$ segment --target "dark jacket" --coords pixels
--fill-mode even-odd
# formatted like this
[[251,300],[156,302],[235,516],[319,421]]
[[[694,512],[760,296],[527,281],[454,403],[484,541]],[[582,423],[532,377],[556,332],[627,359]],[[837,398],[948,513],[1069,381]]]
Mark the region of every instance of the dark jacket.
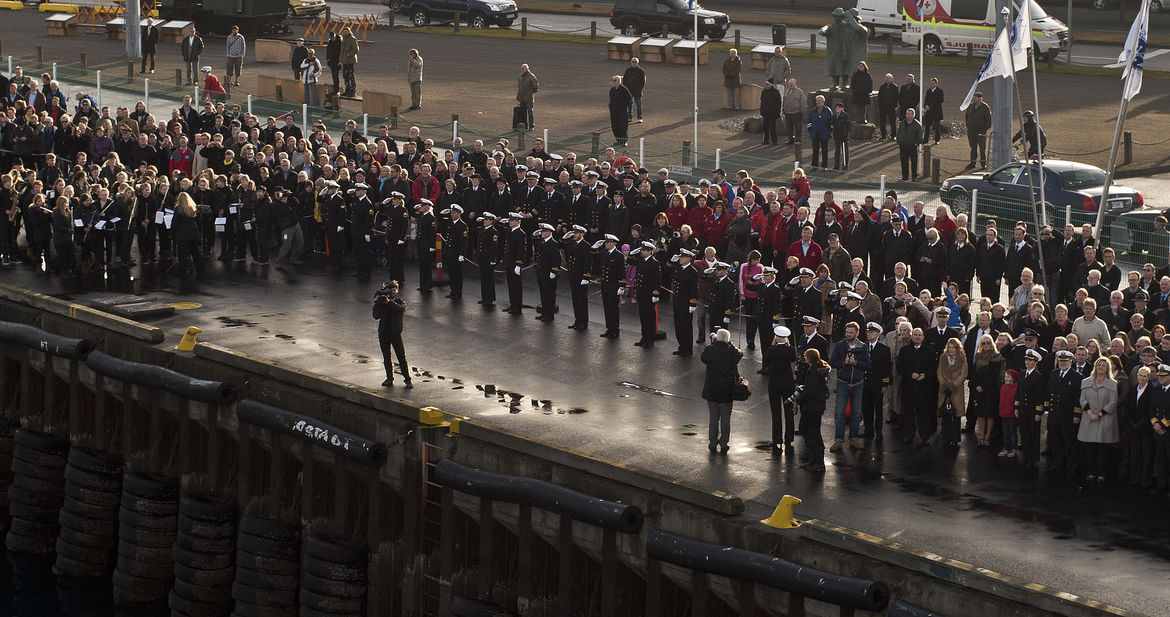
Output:
[[898,103],[898,86],[892,83],[883,83],[878,90],[878,105],[881,110],[890,110],[896,108]]
[[[866,370],[870,368],[870,362],[868,345],[859,339],[855,339],[855,345],[851,348],[846,340],[840,340],[833,347],[829,361],[830,366],[837,371],[837,379],[842,382],[850,384],[861,383],[864,379]],[[846,356],[851,353],[854,355],[855,365],[845,365]]]
[[781,115],[781,105],[782,101],[780,91],[775,87],[763,89],[760,96],[760,115],[766,119],[778,119]]
[[795,400],[800,406],[801,413],[807,415],[820,415],[824,413],[826,402],[829,395],[828,380],[829,366],[823,366],[806,372],[804,385],[795,396]]
[[738,365],[743,355],[739,350],[729,343],[722,343],[716,342],[707,346],[702,353],[701,360],[707,367],[702,394],[702,398],[710,402],[723,403],[729,403],[733,402],[732,393],[732,388],[739,378]]
[[619,85],[610,88],[609,93],[609,110],[611,114],[623,114],[627,113],[628,107],[633,101],[633,96],[630,90],[624,85]]
[[790,396],[795,390],[795,380],[793,372],[793,366],[796,362],[796,353],[792,346],[782,343],[771,345],[766,352],[766,361],[770,368],[768,375],[768,391],[770,396]]
[[181,43],[181,53],[184,60],[190,62],[198,60],[204,48],[204,43],[201,37],[197,35],[193,37],[187,36],[183,36]]
[[403,329],[403,317],[406,307],[405,303],[399,296],[386,302],[374,302],[372,310],[373,318],[379,320],[379,336],[388,335],[394,337],[400,337]]
[[625,71],[623,76],[622,83],[629,91],[633,97],[641,97],[647,81],[645,71],[640,67],[629,66]]
[[854,105],[869,105],[873,87],[873,81],[869,72],[857,70],[852,74],[850,81],[850,86],[851,94],[850,98]]

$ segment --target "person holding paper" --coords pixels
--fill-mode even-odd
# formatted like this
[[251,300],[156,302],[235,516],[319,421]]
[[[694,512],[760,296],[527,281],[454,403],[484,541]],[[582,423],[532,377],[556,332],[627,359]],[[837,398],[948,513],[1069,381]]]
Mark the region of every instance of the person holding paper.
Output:
[[56,200],[56,204],[52,216],[52,233],[55,253],[57,258],[57,271],[63,280],[76,279],[74,246],[72,242],[72,235],[73,219],[68,197],[60,196]]
[[137,237],[138,251],[141,264],[154,263],[156,253],[154,219],[155,213],[158,209],[158,202],[155,197],[153,186],[150,182],[145,182],[137,188],[137,204],[132,221],[134,232]]
[[108,227],[112,227],[116,250],[120,266],[124,268],[138,264],[130,258],[130,251],[133,238],[130,232],[131,221],[136,207],[137,201],[132,188],[127,184],[123,184],[114,202]]
[[202,275],[205,271],[200,244],[201,238],[195,203],[189,193],[180,193],[175,200],[175,212],[172,225],[180,270],[183,277],[189,274],[187,268],[187,258],[191,259],[196,273]]

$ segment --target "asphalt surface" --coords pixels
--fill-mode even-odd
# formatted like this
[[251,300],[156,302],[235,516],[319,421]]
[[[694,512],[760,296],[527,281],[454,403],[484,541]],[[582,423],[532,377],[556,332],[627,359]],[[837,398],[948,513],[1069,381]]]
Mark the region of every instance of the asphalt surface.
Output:
[[[442,287],[427,295],[414,290],[415,266],[409,263],[405,288],[407,356],[415,374],[413,390],[394,389],[396,395],[697,485],[732,492],[746,501],[750,518],[765,518],[784,493],[801,497],[798,518],[818,518],[1085,597],[1151,615],[1164,615],[1169,604],[1170,536],[1164,525],[1165,501],[1126,487],[1096,485],[1023,468],[965,442],[956,457],[938,447],[912,448],[890,439],[857,452],[826,454],[827,474],[814,475],[797,468],[794,455],[772,456],[766,447],[770,424],[765,384],[757,374],[759,351],[747,351],[740,371],[751,379],[754,396],[734,409],[729,456],[709,455],[706,446],[707,411],[700,394],[705,369],[697,357],[682,359],[671,355],[672,339],[646,350],[632,346],[637,337],[636,306],[623,305],[623,337],[612,341],[599,338],[601,310],[594,295],[589,330],[568,331],[570,304],[564,284],[559,287],[561,312],[551,324],[535,322],[533,309],[515,317],[476,305],[478,284],[473,269],[460,304],[445,299]],[[369,304],[378,283],[328,275],[323,268],[307,266],[295,273],[215,262],[204,280],[186,283],[151,266],[89,279],[65,287],[22,266],[0,271],[0,280],[80,302],[114,294],[135,293],[162,301],[194,301],[202,306],[151,322],[165,329],[169,348],[190,324],[202,328],[200,339],[369,387],[377,387],[384,377]],[[668,310],[663,310],[659,328],[673,333]],[[831,443],[833,420],[826,418],[821,432]],[[524,297],[530,306],[538,295],[530,283]],[[734,323],[737,344],[743,345],[743,325]]]

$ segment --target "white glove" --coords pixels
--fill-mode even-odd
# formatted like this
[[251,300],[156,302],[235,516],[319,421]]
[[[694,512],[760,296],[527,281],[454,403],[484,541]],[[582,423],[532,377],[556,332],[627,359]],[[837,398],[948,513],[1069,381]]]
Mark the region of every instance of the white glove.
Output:
[[515,275],[519,276],[521,272],[521,270],[520,266],[516,266],[514,269],[514,271]]
[[586,279],[582,279],[580,282],[580,285],[585,286],[587,286],[589,283],[590,282]]
[[688,312],[692,314],[695,312],[696,308],[695,306],[691,306],[688,308]]
[[405,244],[405,240],[400,240],[396,243],[399,245],[403,245]]
[[463,262],[465,261],[465,257],[462,255],[461,254],[458,258],[458,262],[462,263]]
[[617,296],[623,296],[625,293],[625,289],[624,287],[620,287],[617,291]]
[[653,296],[652,299],[652,303],[658,303],[660,299],[659,297],[655,296]]
[[722,321],[726,324],[730,323],[730,318],[728,317],[724,317]]
[[436,248],[432,247],[430,249],[429,247],[429,252],[433,252],[432,253],[436,251]]
[[555,280],[556,278],[556,273],[552,272],[550,272],[549,275],[549,279],[551,280]]

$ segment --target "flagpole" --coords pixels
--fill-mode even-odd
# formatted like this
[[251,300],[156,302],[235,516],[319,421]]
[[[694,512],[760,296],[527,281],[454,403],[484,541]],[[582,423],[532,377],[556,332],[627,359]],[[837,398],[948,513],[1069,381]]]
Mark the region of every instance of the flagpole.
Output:
[[698,13],[692,0],[691,5],[694,20],[693,29],[694,43],[693,90],[693,99],[694,103],[693,116],[693,130],[692,151],[695,155],[693,164],[697,166],[698,146],[697,135],[698,137],[698,116],[699,112],[698,97],[698,68],[699,64],[698,55],[698,41],[699,37],[698,22]]
[[1098,238],[1104,237],[1102,228],[1108,204],[1109,191],[1115,175],[1116,157],[1126,118],[1130,98],[1136,94],[1132,89],[1135,76],[1140,79],[1145,50],[1145,40],[1148,23],[1149,0],[1143,0],[1130,32],[1123,55],[1127,53],[1125,73],[1125,82],[1110,152],[1101,200],[1098,206],[1094,230]]
[[[923,136],[925,139],[925,129],[926,123],[923,110],[924,104],[925,79],[924,70],[924,47],[925,35],[920,33],[919,50],[919,67],[918,86],[920,92],[917,111],[917,119],[922,123],[924,132]],[[917,166],[923,177],[929,176],[929,170],[923,169],[924,165],[923,157],[924,155],[924,148],[922,143],[917,145]],[[919,0],[918,5],[918,14],[920,22],[924,21],[923,10],[926,0]],[[899,119],[900,122],[905,119]]]
[[[1110,151],[1104,185],[1102,191],[1101,201],[1098,206],[1096,219],[1094,227],[1094,233],[1097,238],[1102,238],[1102,228],[1105,213],[1108,208],[1108,199],[1110,187],[1114,178],[1116,156],[1126,117],[1128,108],[1129,99],[1123,95],[1120,103],[1118,115]],[[1126,77],[1126,91],[1135,72],[1131,70]]]
[[[1039,112],[1039,104],[1036,66],[1038,59],[1035,55],[1035,47],[1029,44],[1029,53],[1031,57],[1032,80],[1034,99],[1034,110],[1035,136],[1038,153],[1037,161],[1039,166],[1040,190],[1040,220],[1047,224],[1046,194],[1045,185],[1043,144],[1040,137],[1041,132]],[[1025,2],[1025,9],[1029,8]]]
[[[1041,223],[1037,208],[1035,188],[1031,168],[1031,161],[1027,158],[1026,147],[1025,148],[1024,173],[1028,175],[1029,193],[1030,202],[1038,236]],[[1023,110],[1021,95],[1015,81],[1016,68],[1014,51],[1009,47],[1009,58],[1012,82],[1012,86],[1018,106]],[[1011,18],[1011,10],[1004,6],[1002,13],[1007,23],[1006,27],[1015,28]],[[1047,277],[1045,261],[1042,257],[1039,262],[1043,282],[1047,283]],[[1023,111],[1021,111],[1020,119],[1021,123],[1021,139],[1026,143]],[[1025,0],[1024,9],[1028,8]],[[1022,33],[1016,32],[1017,38]],[[1041,185],[1043,185],[1043,179],[1041,175]],[[1033,69],[1035,63],[1033,58]]]

